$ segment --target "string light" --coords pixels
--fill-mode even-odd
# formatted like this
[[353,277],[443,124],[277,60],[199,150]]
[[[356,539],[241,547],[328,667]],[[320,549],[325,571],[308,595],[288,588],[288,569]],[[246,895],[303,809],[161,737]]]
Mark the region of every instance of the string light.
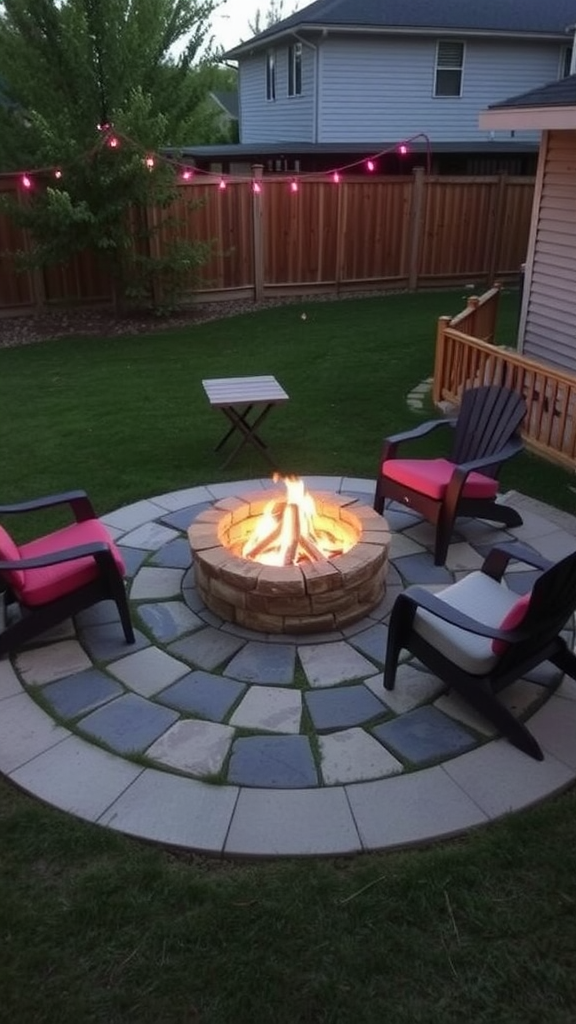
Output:
[[[289,189],[292,194],[299,192],[300,182],[324,180],[327,173],[334,184],[340,184],[344,172],[361,166],[370,174],[377,170],[377,159],[394,152],[403,157],[410,153],[409,144],[421,139],[426,143],[426,171],[430,175],[432,158],[430,138],[424,133],[419,133],[401,142],[393,144],[372,155],[326,171],[313,171],[294,174],[289,180]],[[228,175],[199,168],[192,168],[180,165],[171,155],[156,154],[142,155],[143,162],[150,172],[159,162],[176,167],[181,182],[189,182],[196,176],[204,176],[205,180],[218,179],[219,191],[225,191],[229,181],[239,185],[249,180],[254,194],[262,193],[263,181],[236,175]],[[103,136],[94,148],[79,159],[89,159],[101,144],[118,151],[122,144],[138,148],[137,143],[125,136],[113,132],[113,126],[106,122],[96,126]],[[21,187],[27,191],[34,187],[34,176],[38,177],[51,174],[59,181],[64,175],[60,168],[46,167],[24,172],[0,172],[0,178],[12,177],[18,174]],[[276,175],[274,181],[286,180]]]

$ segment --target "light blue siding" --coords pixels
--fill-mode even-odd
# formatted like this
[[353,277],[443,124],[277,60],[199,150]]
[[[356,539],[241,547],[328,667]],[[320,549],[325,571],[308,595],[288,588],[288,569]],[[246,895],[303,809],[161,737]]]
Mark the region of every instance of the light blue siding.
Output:
[[302,57],[302,94],[298,96],[288,96],[288,46],[276,48],[276,99],[270,102],[266,97],[266,55],[264,51],[243,61],[240,66],[240,142],[315,142],[315,53],[307,46],[303,46]]
[[[303,47],[303,96],[288,98],[287,46],[277,48],[276,102],[265,101],[265,53],[256,54],[241,63],[241,142],[272,141],[341,142],[369,142],[400,140],[424,131],[432,142],[456,142],[485,141],[492,136],[478,128],[478,113],[491,104],[558,78],[562,47],[558,44],[508,40],[466,39],[461,97],[433,97],[437,38],[356,36],[328,38],[315,48]],[[516,140],[538,138],[538,132],[516,132]],[[495,138],[510,140],[510,132],[501,132]],[[315,93],[315,66],[318,70],[318,97]]]

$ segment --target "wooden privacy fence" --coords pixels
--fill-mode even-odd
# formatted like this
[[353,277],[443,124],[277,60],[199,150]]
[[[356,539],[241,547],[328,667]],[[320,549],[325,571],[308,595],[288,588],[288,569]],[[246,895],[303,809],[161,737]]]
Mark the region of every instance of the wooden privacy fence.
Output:
[[[517,276],[525,257],[531,215],[534,179],[523,177],[428,177],[418,168],[412,177],[345,178],[341,182],[301,179],[295,192],[289,180],[262,176],[260,192],[254,190],[252,180],[228,178],[225,190],[203,179],[182,185],[181,195],[168,213],[175,216],[177,227],[161,228],[152,244],[157,255],[176,229],[179,237],[214,243],[212,257],[203,268],[200,286],[190,281],[189,298],[202,299],[261,298],[318,291],[335,294],[362,289],[414,289],[471,281],[483,283]],[[94,253],[86,251],[61,265],[37,272],[17,272],[14,259],[5,253],[29,249],[29,238],[0,211],[0,313],[26,312],[43,305],[111,302],[113,289],[104,264]],[[15,193],[19,183],[3,177],[0,190]],[[163,212],[152,208],[147,213],[150,224],[161,224]]]
[[540,454],[573,470],[576,466],[576,376],[525,357],[515,351],[493,345],[487,337],[493,337],[499,289],[494,287],[455,318],[441,317],[438,323],[433,388],[434,402],[444,401],[458,405],[464,388],[484,383],[505,385],[521,392],[526,399],[528,410],[523,426],[523,436],[528,447]]

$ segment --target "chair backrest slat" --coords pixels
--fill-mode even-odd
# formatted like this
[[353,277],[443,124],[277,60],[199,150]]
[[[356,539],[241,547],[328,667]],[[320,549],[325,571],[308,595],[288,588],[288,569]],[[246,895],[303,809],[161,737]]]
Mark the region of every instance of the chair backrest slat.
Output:
[[451,458],[452,462],[459,463],[486,456],[499,451],[517,432],[526,414],[526,404],[524,398],[518,393],[509,389],[497,386],[482,386],[475,388],[471,388],[464,392],[455,430]]

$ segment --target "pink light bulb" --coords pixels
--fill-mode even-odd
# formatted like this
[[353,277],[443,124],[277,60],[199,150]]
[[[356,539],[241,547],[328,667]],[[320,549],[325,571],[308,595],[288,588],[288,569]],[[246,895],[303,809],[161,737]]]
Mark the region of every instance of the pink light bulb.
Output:
[[182,177],[184,181],[189,181],[191,180],[193,175],[191,170],[187,169],[185,169],[182,174]]
[[403,144],[399,146],[399,153],[402,155],[406,155],[408,152],[408,147],[404,144]]
[[262,190],[260,185],[259,182],[255,181],[253,183],[253,192],[256,194],[260,194]]
[[366,164],[366,167],[369,172],[373,172],[375,168],[375,166],[374,161],[370,160],[368,160]]
[[333,182],[335,183],[339,183],[340,181],[340,176],[338,172],[336,170],[333,174]]
[[56,171],[55,169],[54,175],[56,179],[61,179],[62,177],[62,171],[58,169]]
[[226,182],[224,178],[221,178],[219,184],[219,189],[222,190],[222,191],[226,189]]
[[292,180],[290,186],[291,192],[295,193],[298,192],[298,184],[296,180]]
[[21,183],[24,188],[29,190],[32,186],[32,182],[28,175],[24,174],[21,179]]
[[148,156],[145,160],[145,164],[148,169],[151,170],[153,169],[155,165],[155,161],[153,157],[152,156]]
[[119,146],[119,140],[116,136],[112,136],[108,141],[108,144],[110,148],[118,148]]

